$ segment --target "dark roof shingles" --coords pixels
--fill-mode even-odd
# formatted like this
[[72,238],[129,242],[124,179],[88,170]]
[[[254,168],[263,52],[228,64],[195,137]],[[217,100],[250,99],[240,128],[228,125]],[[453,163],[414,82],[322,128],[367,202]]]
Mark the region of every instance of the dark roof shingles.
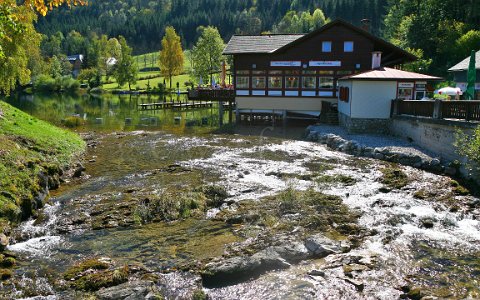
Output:
[[[454,66],[449,69],[448,71],[461,71],[468,70],[470,60],[470,56],[469,56]],[[480,69],[480,51],[478,51],[477,50],[475,59],[476,63],[476,69]]]
[[254,36],[234,35],[229,42],[223,52],[223,54],[234,54],[257,53],[271,53],[280,48],[298,39],[304,35],[302,34],[287,34],[283,35],[266,35]]

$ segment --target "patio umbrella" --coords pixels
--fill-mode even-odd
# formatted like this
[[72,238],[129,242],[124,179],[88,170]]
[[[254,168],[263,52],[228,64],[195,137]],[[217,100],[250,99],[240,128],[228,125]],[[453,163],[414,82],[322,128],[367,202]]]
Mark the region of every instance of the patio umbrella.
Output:
[[445,95],[454,96],[458,95],[462,95],[463,93],[461,89],[459,88],[449,87],[445,87],[435,91],[436,94]]
[[201,75],[199,78],[199,84],[200,86],[203,85],[203,80]]
[[223,60],[222,62],[221,79],[221,86],[224,87],[226,86],[225,80],[226,78],[226,64]]
[[467,83],[466,96],[467,100],[473,100],[475,96],[475,90],[476,76],[475,55],[475,51],[472,50],[469,65],[467,76],[468,76]]

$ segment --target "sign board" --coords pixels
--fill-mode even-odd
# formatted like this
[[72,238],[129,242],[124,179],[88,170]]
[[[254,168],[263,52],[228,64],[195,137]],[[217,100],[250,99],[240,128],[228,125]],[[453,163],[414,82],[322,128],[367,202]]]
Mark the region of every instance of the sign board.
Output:
[[270,66],[273,67],[301,67],[301,61],[271,61]]
[[309,61],[309,66],[312,67],[341,67],[341,61]]
[[414,87],[414,83],[408,83],[402,82],[404,83],[399,83],[398,86],[400,88],[412,88]]

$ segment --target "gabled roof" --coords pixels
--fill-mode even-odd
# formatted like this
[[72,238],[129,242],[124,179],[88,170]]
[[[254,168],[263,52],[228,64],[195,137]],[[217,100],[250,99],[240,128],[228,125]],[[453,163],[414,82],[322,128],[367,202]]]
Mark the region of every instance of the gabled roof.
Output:
[[362,35],[371,40],[374,44],[375,51],[382,51],[386,53],[390,53],[392,57],[384,57],[386,66],[407,61],[413,61],[418,58],[410,53],[372,34],[341,19],[337,19],[307,34],[289,34],[244,36],[238,35],[234,35],[228,43],[223,54],[253,54],[276,53],[283,51],[325,31],[330,28],[339,25],[344,26]]
[[381,81],[384,80],[432,80],[434,81],[443,80],[442,78],[423,74],[411,72],[395,69],[384,67],[373,70],[367,71],[362,73],[356,74],[351,75],[340,78],[340,80],[377,80]]
[[[468,68],[470,60],[470,56],[469,56],[463,60],[456,65],[450,68],[448,71],[453,72],[457,71],[461,71],[468,70]],[[476,64],[476,69],[479,70],[480,68],[480,51],[477,51],[476,54],[475,58]]]
[[67,60],[71,62],[75,62],[76,60],[80,60],[82,63],[83,61],[84,56],[81,54],[76,54],[78,55],[73,55],[67,56]]
[[303,34],[276,34],[272,35],[233,35],[223,52],[223,54],[234,54],[257,53],[273,53],[278,49],[305,35]]

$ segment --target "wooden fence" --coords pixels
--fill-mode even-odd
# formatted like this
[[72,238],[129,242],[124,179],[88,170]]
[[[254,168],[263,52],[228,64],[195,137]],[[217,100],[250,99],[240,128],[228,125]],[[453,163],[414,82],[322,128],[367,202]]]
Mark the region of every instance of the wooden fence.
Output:
[[475,100],[465,101],[449,101],[437,100],[433,101],[413,100],[393,100],[392,105],[392,115],[404,115],[424,117],[428,117],[436,119],[456,119],[470,121],[480,121],[480,101]]

